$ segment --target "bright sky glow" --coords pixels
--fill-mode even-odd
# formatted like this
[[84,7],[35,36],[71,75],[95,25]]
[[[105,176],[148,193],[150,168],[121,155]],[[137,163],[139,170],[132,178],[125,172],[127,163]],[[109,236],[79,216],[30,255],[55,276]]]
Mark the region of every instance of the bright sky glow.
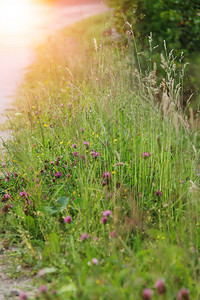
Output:
[[0,32],[4,34],[17,34],[28,31],[33,17],[32,6],[32,0],[0,0]]

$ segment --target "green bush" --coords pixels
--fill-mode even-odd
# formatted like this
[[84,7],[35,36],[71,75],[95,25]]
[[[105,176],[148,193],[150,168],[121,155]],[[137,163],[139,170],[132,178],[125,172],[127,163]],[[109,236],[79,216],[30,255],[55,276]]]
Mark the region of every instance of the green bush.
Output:
[[167,43],[168,49],[175,49],[180,51],[184,51],[185,54],[189,54],[198,50],[200,46],[200,4],[199,0],[167,0],[169,1],[161,0],[106,0],[109,5],[116,8],[118,20],[122,26],[125,19],[129,21],[134,27],[134,33],[143,39],[152,32],[154,40],[159,44],[162,44],[165,39]]

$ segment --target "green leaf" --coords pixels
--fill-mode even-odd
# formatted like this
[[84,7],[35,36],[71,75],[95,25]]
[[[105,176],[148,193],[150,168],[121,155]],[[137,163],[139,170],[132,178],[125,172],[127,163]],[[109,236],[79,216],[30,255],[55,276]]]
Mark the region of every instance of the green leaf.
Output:
[[56,204],[60,207],[59,211],[61,211],[67,208],[69,202],[69,198],[68,198],[64,196],[62,197],[61,197],[57,200]]

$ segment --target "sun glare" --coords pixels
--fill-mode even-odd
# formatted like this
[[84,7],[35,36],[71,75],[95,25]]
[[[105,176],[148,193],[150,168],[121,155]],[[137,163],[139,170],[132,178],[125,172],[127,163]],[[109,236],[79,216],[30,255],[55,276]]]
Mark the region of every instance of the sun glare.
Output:
[[17,34],[26,32],[29,28],[31,23],[32,14],[31,5],[31,0],[0,0],[0,32],[4,34]]

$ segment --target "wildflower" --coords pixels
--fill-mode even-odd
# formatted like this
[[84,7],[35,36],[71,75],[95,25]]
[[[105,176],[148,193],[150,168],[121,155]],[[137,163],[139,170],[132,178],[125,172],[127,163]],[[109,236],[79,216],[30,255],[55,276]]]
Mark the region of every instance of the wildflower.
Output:
[[79,128],[80,132],[85,132],[85,128],[81,128],[80,126],[80,130]]
[[87,141],[85,141],[82,143],[86,146],[89,146],[91,144]]
[[79,155],[78,152],[74,152],[73,155],[74,156],[78,156]]
[[178,181],[180,182],[180,184],[184,182],[183,180]]
[[28,299],[28,297],[26,293],[22,291],[21,290],[19,298],[20,300],[24,300]]
[[101,222],[102,224],[106,224],[108,221],[108,217],[102,217]]
[[142,297],[143,300],[151,300],[152,298],[152,290],[148,288],[147,288],[143,290]]
[[158,189],[155,193],[156,196],[162,196],[163,194],[163,192]]
[[177,300],[189,300],[189,290],[187,290],[184,288],[183,288],[178,292],[177,296]]
[[7,200],[11,198],[11,194],[6,194],[8,193],[4,194],[3,199],[3,200]]
[[50,125],[51,129],[53,126],[53,124],[51,122]]
[[42,125],[45,127],[48,127],[48,125],[46,124]]
[[101,179],[101,184],[103,187],[106,186],[106,182],[102,180]]
[[50,164],[53,165],[54,163],[54,161],[51,161]]
[[165,293],[166,289],[165,283],[164,280],[160,279],[159,280],[158,279],[155,285],[155,286],[157,290],[158,295],[161,295]]
[[111,231],[110,233],[110,237],[113,238],[117,238],[117,232],[115,231]]
[[92,261],[94,265],[98,265],[99,262],[97,258],[93,258]]
[[69,174],[67,174],[67,178],[70,178],[71,175]]
[[25,193],[25,191],[21,191],[20,194],[21,197],[25,197],[28,196],[28,193]]
[[86,233],[83,233],[80,238],[82,240],[88,239],[89,237],[90,236]]
[[75,148],[78,147],[74,144],[73,143],[71,147],[73,148]]
[[150,153],[148,152],[144,152],[140,155],[145,158],[146,158],[150,157]]
[[103,216],[106,217],[110,216],[111,214],[111,210],[107,210],[103,212]]
[[55,178],[59,178],[63,175],[62,174],[61,172],[57,172],[54,174]]
[[47,292],[47,288],[46,285],[43,285],[38,288],[39,293],[46,293]]
[[70,224],[72,222],[72,218],[68,215],[68,216],[64,218],[64,222]]
[[103,174],[103,178],[106,182],[106,184],[109,184],[111,180],[111,176],[112,177],[110,172],[104,172]]
[[95,151],[92,151],[91,153],[92,157],[98,157],[99,155],[99,153]]

